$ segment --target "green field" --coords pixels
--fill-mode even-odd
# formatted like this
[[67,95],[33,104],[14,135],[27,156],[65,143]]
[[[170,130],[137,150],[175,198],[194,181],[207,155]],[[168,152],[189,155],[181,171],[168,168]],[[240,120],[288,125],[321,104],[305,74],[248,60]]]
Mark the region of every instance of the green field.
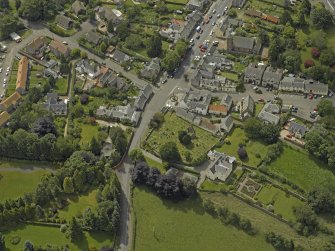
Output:
[[193,125],[196,137],[189,146],[185,146],[180,143],[178,139],[178,132],[182,130],[186,130],[192,126],[191,124],[178,117],[177,117],[175,113],[167,113],[165,116],[165,121],[158,130],[154,130],[149,138],[148,137],[147,144],[149,145],[150,151],[155,151],[158,155],[159,148],[166,143],[172,141],[177,143],[177,146],[182,157],[182,162],[188,163],[185,158],[185,152],[189,151],[193,159],[207,153],[214,144],[217,143],[218,139],[208,132]]
[[238,75],[236,73],[226,72],[222,72],[221,75],[230,80],[237,82],[238,80]]
[[68,200],[70,204],[59,212],[59,217],[68,220],[72,219],[73,216],[80,216],[85,210],[88,207],[92,209],[92,211],[96,208],[97,204],[96,196],[98,191],[99,190],[94,190],[84,195],[78,196],[71,196]]
[[277,174],[286,178],[297,185],[306,190],[308,190],[315,186],[326,183],[331,185],[335,185],[335,177],[332,171],[323,163],[317,160],[304,151],[299,151],[295,149],[287,147],[284,147],[284,150],[280,157],[278,158],[268,166],[269,170]]
[[220,182],[214,182],[208,179],[206,179],[201,185],[201,189],[208,191],[213,191],[220,192],[222,190],[227,190],[228,186],[226,183]]
[[55,85],[54,92],[58,93],[60,95],[65,95],[67,94],[68,86],[68,78],[66,77],[62,78],[58,78]]
[[150,167],[155,167],[161,171],[161,173],[165,173],[167,171],[164,168],[162,163],[157,162],[157,161],[152,159],[152,158],[145,156],[145,160]]
[[[248,159],[242,162],[250,166],[257,167],[260,163],[267,153],[267,146],[261,142],[260,141],[256,141],[250,140],[245,144],[246,135],[245,134],[244,130],[240,128],[235,128],[232,133],[229,134],[226,139],[230,141],[230,144],[225,143],[222,147],[215,149],[218,151],[223,152],[236,157],[238,158],[237,151],[240,143],[241,144],[242,143],[246,145],[245,147],[248,154]],[[260,154],[260,158],[256,158],[256,154]]]
[[7,167],[8,171],[6,168],[0,168],[0,202],[10,198],[14,199],[19,197],[25,193],[34,191],[41,179],[42,175],[49,173],[47,170],[40,170],[42,169],[31,171],[26,171],[18,168],[16,171],[11,168]]
[[301,200],[297,199],[297,198],[285,193],[285,192],[268,184],[264,186],[263,186],[261,190],[256,196],[258,200],[266,205],[272,204],[274,208],[274,213],[282,215],[283,217],[284,218],[288,220],[295,221],[295,217],[293,212],[293,208],[304,204]]
[[91,141],[93,137],[96,137],[97,139],[98,133],[98,126],[96,126],[88,124],[81,124],[80,126],[82,130],[81,133],[81,138],[80,143],[82,146],[90,144]]
[[169,250],[187,251],[220,250],[273,250],[271,246],[266,243],[263,235],[250,236],[241,231],[233,227],[224,225],[218,220],[205,213],[202,207],[200,198],[187,200],[176,203],[168,201],[163,201],[158,197],[146,189],[141,189],[135,188],[134,193],[134,208],[136,216],[136,228],[135,245],[134,250],[139,251],[147,251],[156,250],[162,251]]
[[[45,246],[49,244],[57,246],[62,246],[69,245],[69,250],[74,250],[79,251],[88,250],[94,247],[98,249],[106,245],[113,245],[113,236],[110,234],[101,232],[97,233],[85,233],[85,238],[78,242],[74,244],[69,242],[63,233],[61,233],[58,227],[52,227],[29,225],[21,225],[9,231],[5,231],[4,233],[6,236],[6,246],[8,251],[12,251],[23,250],[24,245],[25,241],[29,240],[31,242],[36,246],[39,245]],[[9,241],[15,236],[21,237],[21,241],[16,245],[14,245]]]

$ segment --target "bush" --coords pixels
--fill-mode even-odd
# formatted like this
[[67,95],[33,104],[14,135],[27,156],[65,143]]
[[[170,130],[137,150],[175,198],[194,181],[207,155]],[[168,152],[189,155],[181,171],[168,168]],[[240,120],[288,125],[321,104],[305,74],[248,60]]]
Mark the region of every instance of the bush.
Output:
[[304,65],[306,69],[311,67],[315,65],[314,61],[312,60],[306,60],[304,63]]
[[316,48],[312,48],[311,53],[313,58],[319,58],[320,54],[320,51]]
[[21,237],[17,236],[13,236],[10,241],[10,242],[12,245],[16,245],[20,243],[21,239]]

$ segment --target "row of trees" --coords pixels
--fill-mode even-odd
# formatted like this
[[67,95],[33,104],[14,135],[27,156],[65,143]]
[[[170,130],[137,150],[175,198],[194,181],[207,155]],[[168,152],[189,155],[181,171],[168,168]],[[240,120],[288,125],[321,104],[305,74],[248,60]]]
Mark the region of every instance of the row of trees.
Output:
[[187,178],[180,180],[175,174],[171,173],[167,174],[163,174],[156,168],[150,168],[147,163],[142,161],[137,163],[134,168],[132,174],[132,181],[137,185],[146,185],[154,189],[157,194],[161,197],[174,200],[178,200],[184,197],[188,197],[194,195],[196,192],[196,186],[194,182]]
[[210,200],[206,200],[203,202],[203,206],[205,210],[205,211],[214,217],[218,217],[221,221],[224,224],[233,226],[244,231],[245,232],[250,235],[254,235],[255,234],[255,230],[252,225],[249,219],[241,218],[241,216],[236,213],[232,212],[230,212],[228,208],[224,207],[216,207],[212,201]]

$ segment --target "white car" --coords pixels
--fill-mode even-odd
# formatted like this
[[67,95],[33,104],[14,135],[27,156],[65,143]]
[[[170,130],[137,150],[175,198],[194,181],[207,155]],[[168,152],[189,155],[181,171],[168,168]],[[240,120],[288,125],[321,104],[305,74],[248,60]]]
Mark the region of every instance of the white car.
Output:
[[0,73],[2,73],[2,70],[4,69],[0,68]]
[[3,87],[4,88],[6,88],[6,84],[4,82]]
[[67,45],[69,44],[65,41],[61,42],[65,45]]
[[190,43],[191,45],[194,41],[193,37],[190,41]]
[[7,81],[6,77],[5,79],[4,77],[3,82],[6,83]]
[[227,11],[228,9],[227,5],[224,10]]
[[11,70],[10,69],[10,67],[7,67],[7,71]]
[[6,76],[8,76],[9,72],[6,72]]
[[216,13],[216,9],[213,9],[212,13],[215,14]]
[[214,34],[213,29],[210,33],[210,36],[213,36],[213,32]]

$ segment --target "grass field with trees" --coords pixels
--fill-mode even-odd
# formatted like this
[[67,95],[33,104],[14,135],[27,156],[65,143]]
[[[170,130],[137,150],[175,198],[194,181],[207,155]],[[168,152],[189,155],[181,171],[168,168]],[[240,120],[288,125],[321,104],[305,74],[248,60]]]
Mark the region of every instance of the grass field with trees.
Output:
[[273,162],[268,166],[268,170],[277,174],[289,180],[304,189],[308,190],[320,184],[335,184],[335,177],[332,171],[325,164],[311,156],[307,153],[302,150],[298,150],[288,147],[284,147],[283,153]]

